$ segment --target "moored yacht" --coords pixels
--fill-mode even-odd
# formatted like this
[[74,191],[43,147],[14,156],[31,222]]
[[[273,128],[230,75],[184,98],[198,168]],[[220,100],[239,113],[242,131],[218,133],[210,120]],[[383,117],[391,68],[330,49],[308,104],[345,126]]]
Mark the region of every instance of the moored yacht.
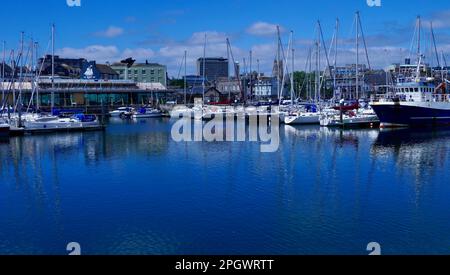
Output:
[[147,107],[142,107],[144,108],[140,108],[136,113],[135,111],[132,115],[133,118],[156,118],[161,117],[163,116],[162,112],[156,109]]
[[129,107],[121,107],[113,111],[109,112],[109,115],[114,118],[116,118],[124,116],[130,116],[132,114],[133,110],[133,108]]
[[69,118],[61,118],[53,116],[44,116],[37,118],[29,120],[24,120],[23,124],[25,131],[30,132],[36,132],[59,131],[64,130],[62,131],[79,130],[99,129],[102,126],[95,115],[89,115],[79,114],[73,116]]

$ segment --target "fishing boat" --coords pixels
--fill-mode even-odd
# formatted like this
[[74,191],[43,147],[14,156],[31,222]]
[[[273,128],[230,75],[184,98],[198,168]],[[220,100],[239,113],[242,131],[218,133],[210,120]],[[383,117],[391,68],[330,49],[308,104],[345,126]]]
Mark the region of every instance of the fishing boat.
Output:
[[440,87],[444,87],[443,92],[436,88],[432,79],[426,79],[422,78],[398,83],[395,88],[395,95],[393,98],[381,100],[370,104],[380,119],[382,128],[399,127],[412,127],[433,126],[450,125],[450,94],[445,92],[445,86]]
[[143,118],[156,118],[161,117],[163,116],[162,112],[156,109],[147,107],[143,107],[138,110],[138,111],[133,113],[132,116],[132,117],[136,119]]
[[[420,39],[418,39],[417,56],[417,67],[413,76],[402,76],[397,79],[392,96],[388,96],[372,103],[372,107],[380,119],[382,128],[409,127],[433,127],[437,126],[450,125],[450,95],[448,87],[449,81],[442,75],[440,82],[428,74],[424,76],[421,72],[427,72],[427,65],[422,61],[425,57],[420,50]],[[420,17],[418,17],[416,31],[421,29],[421,24]],[[434,34],[432,27],[430,32]],[[436,87],[436,83],[441,83],[437,86]],[[444,67],[441,67],[442,72]]]

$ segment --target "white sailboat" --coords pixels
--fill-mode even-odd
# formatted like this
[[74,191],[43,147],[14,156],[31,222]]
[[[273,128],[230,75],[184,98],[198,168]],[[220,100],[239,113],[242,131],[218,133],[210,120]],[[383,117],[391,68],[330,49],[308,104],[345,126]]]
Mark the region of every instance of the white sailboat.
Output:
[[53,116],[44,116],[34,119],[28,120],[24,120],[23,124],[25,131],[30,132],[40,132],[53,131],[68,130],[66,131],[75,130],[81,130],[98,129],[101,125],[96,116],[92,115],[88,115],[78,114],[80,115],[75,115],[69,118],[61,118]]
[[[320,93],[322,85],[320,71],[320,63],[321,65],[320,56],[323,37],[320,22],[317,22],[317,26],[316,30],[317,34],[317,39],[314,44],[315,44],[315,83],[315,89],[314,104],[306,108],[297,108],[292,111],[293,107],[293,100],[291,100],[291,110],[288,115],[284,119],[284,123],[288,125],[304,125],[319,124],[320,120],[321,114],[317,106],[320,99]],[[291,98],[293,98],[294,91],[293,88],[294,85],[293,80],[293,74],[292,72],[291,83]],[[323,40],[323,45],[325,50],[327,62],[329,68],[328,55],[325,45]],[[294,71],[294,57],[292,63],[292,71]],[[310,62],[311,64],[311,60],[307,60]],[[311,54],[309,59],[312,57]]]

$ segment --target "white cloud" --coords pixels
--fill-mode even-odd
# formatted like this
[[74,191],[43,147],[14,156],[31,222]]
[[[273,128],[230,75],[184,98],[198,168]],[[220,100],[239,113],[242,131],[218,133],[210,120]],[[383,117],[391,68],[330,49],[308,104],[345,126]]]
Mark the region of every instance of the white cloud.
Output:
[[[277,26],[278,25],[260,21],[255,23],[248,28],[246,29],[247,33],[252,35],[259,36],[268,36],[275,35],[277,32]],[[280,26],[280,31],[283,32],[285,31],[283,27]]]
[[113,26],[111,26],[106,29],[106,30],[98,32],[95,33],[95,36],[102,37],[110,38],[114,38],[120,36],[124,33],[124,29],[119,27]]
[[145,48],[138,48],[134,49],[126,48],[121,54],[121,58],[126,58],[131,57],[137,60],[142,60],[140,61],[147,60],[148,60],[154,57],[155,56],[155,52],[151,49]]
[[227,35],[224,33],[219,32],[215,31],[207,31],[203,32],[199,32],[193,33],[191,37],[188,39],[187,44],[192,45],[203,45],[205,42],[205,36],[206,34],[206,38],[207,44],[226,43]]
[[428,27],[430,21],[431,23],[432,21],[434,29],[446,29],[450,28],[450,10],[445,10],[437,12],[436,12],[428,19],[424,22]]
[[56,54],[62,57],[73,58],[85,58],[89,60],[95,60],[100,63],[102,62],[114,60],[120,53],[119,49],[115,46],[92,45],[84,48],[72,48],[68,47],[57,50]]

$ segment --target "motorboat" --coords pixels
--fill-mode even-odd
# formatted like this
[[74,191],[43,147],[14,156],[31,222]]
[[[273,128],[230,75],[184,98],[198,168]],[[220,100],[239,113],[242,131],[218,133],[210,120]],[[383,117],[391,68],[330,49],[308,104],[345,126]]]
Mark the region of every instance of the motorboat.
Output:
[[145,107],[141,108],[136,112],[133,113],[132,117],[136,119],[141,118],[155,118],[162,117],[163,115],[161,111],[153,108],[152,108]]
[[116,117],[114,118],[126,116],[131,116],[134,110],[133,108],[129,107],[121,107],[113,111],[109,112],[109,115],[112,117]]

